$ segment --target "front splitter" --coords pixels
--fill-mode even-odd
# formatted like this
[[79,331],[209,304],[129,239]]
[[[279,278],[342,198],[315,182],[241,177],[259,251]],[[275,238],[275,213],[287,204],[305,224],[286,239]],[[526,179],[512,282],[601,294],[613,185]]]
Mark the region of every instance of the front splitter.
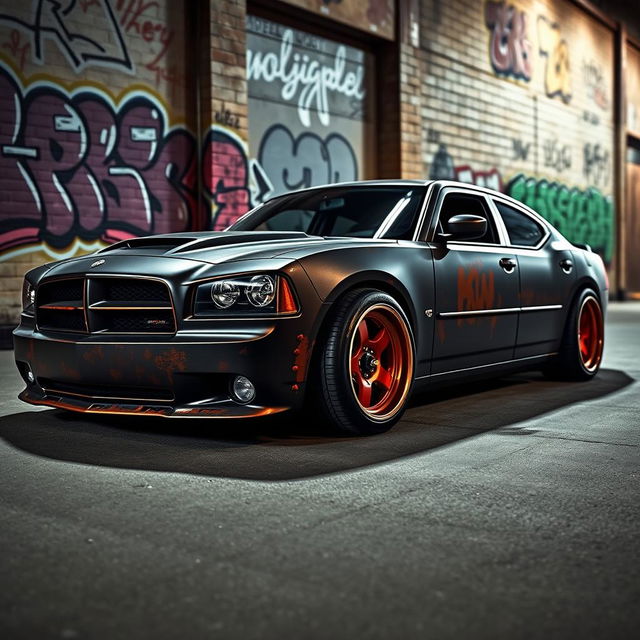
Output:
[[219,402],[212,406],[175,406],[149,403],[114,402],[97,401],[43,393],[39,394],[29,389],[26,389],[19,394],[19,399],[30,404],[41,406],[45,406],[83,413],[119,415],[131,415],[176,418],[182,417],[196,418],[244,419],[268,416],[288,411],[291,407],[268,407],[256,405],[242,405],[229,401]]

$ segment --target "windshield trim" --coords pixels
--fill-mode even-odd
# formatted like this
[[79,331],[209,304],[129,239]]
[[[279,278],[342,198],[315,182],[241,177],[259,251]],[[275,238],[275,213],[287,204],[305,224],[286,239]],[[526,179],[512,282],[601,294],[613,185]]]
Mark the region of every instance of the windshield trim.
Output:
[[[415,239],[423,220],[425,206],[432,186],[430,182],[423,183],[416,181],[365,181],[358,183],[339,183],[297,190],[275,196],[259,204],[243,215],[226,228],[227,231],[248,231],[252,229],[244,228],[251,216],[258,214],[265,207],[277,206],[278,201],[294,198],[314,190],[324,190],[329,196],[333,190],[346,191],[370,190],[394,188],[402,197],[376,228],[369,239],[382,239],[412,200],[405,195],[410,191],[418,197],[418,210],[411,226],[411,238]],[[353,238],[358,236],[332,236],[321,236],[323,237],[336,237]]]

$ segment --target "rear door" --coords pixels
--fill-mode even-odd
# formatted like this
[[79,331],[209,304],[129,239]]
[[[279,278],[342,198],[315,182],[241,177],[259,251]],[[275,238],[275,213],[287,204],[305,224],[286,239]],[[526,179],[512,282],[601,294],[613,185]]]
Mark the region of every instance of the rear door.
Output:
[[558,348],[562,334],[571,292],[576,278],[576,272],[571,251],[565,246],[556,247],[546,227],[525,210],[511,202],[496,197],[490,199],[496,210],[498,225],[503,224],[510,250],[517,255],[519,266],[520,296],[521,311],[516,344],[515,357],[522,358],[555,352]]
[[488,365],[512,359],[515,345],[519,311],[518,258],[504,246],[503,230],[496,224],[495,215],[483,193],[448,187],[440,193],[436,211],[437,221],[434,233],[447,230],[447,222],[453,215],[470,214],[482,216],[487,220],[488,226],[486,236],[470,241],[440,241],[434,236],[433,250],[436,288],[436,333],[434,339],[432,374]]

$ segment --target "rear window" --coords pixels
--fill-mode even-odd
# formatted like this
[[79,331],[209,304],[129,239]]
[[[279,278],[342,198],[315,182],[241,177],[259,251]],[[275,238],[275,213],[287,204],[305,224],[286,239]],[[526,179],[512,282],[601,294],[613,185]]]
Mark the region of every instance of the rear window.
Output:
[[498,201],[494,201],[505,225],[512,245],[531,247],[537,246],[544,236],[544,231],[542,227],[529,216],[508,205]]

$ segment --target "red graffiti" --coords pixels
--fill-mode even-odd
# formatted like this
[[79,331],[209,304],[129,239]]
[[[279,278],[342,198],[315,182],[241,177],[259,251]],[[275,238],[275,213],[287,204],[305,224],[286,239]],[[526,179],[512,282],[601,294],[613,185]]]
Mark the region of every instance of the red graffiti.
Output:
[[174,37],[174,32],[165,24],[156,20],[150,20],[144,14],[150,10],[159,11],[160,7],[159,2],[140,0],[118,0],[115,7],[120,14],[120,23],[125,34],[134,33],[139,36],[149,45],[154,44],[158,47],[153,54],[153,58],[145,64],[145,68],[155,73],[155,81],[157,85],[161,80],[176,81],[175,74],[169,72],[163,65],[166,61],[169,48]]
[[473,184],[498,191],[502,191],[503,186],[500,172],[495,168],[487,170],[473,170],[469,165],[456,166],[454,172],[455,176],[455,180],[466,183]]
[[249,172],[247,156],[242,144],[238,140],[222,130],[215,129],[210,132],[205,141],[203,155],[203,180],[206,193],[215,209],[215,216],[214,229],[219,230],[225,228],[250,208]]
[[154,97],[136,92],[116,108],[102,94],[91,88],[72,96],[50,84],[33,86],[23,93],[10,72],[0,65],[0,249],[40,240],[56,247],[66,247],[76,236],[85,239],[119,239],[134,236],[187,230],[201,225],[196,223],[196,142],[185,128],[168,128],[162,107]]
[[[461,266],[458,270],[457,303],[457,311],[473,311],[493,308],[495,299],[494,273],[492,272],[481,274],[477,268],[470,268],[467,273]],[[468,323],[474,323],[476,318],[471,317],[466,319],[460,318],[457,321],[457,325],[462,326],[465,321]],[[498,318],[492,315],[491,320],[493,326]]]
[[527,16],[524,11],[517,10],[514,6],[508,6],[504,1],[500,2],[488,1],[485,8],[485,18],[486,26],[491,29],[490,46],[490,55],[491,63],[496,73],[506,75],[510,75],[529,82],[532,74],[532,45],[527,36]]
[[19,69],[23,71],[27,60],[27,56],[30,50],[30,42],[22,42],[22,36],[21,32],[14,28],[9,35],[9,40],[2,44],[2,48],[8,50],[10,54],[17,62]]

